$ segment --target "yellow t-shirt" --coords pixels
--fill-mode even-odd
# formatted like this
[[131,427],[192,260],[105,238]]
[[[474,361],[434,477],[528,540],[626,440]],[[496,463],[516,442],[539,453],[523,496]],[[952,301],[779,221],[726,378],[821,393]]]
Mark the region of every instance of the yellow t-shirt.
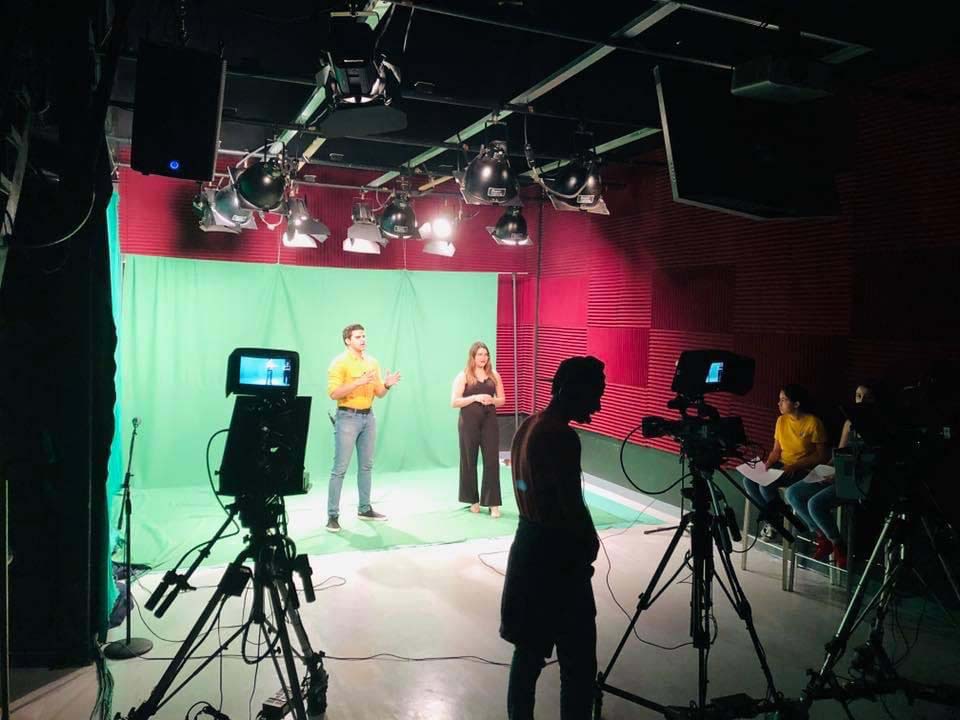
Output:
[[776,424],[774,437],[781,447],[781,462],[785,465],[792,465],[816,451],[815,445],[828,442],[826,431],[822,422],[817,416],[805,414],[798,418],[788,414],[779,416]]
[[371,355],[365,355],[361,359],[348,351],[346,351],[333,360],[328,370],[328,394],[337,388],[349,382],[355,381],[368,370],[376,370],[376,381],[359,387],[350,394],[338,400],[338,407],[343,407],[355,409],[369,409],[372,405],[376,390],[383,391],[384,386],[381,378],[379,364]]

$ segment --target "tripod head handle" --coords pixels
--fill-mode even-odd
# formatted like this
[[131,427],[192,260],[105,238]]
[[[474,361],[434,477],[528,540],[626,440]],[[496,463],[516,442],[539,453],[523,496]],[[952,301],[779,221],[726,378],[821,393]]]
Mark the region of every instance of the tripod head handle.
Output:
[[311,603],[315,601],[316,597],[312,582],[312,569],[309,563],[307,554],[300,554],[293,560],[293,569],[300,577],[306,602]]

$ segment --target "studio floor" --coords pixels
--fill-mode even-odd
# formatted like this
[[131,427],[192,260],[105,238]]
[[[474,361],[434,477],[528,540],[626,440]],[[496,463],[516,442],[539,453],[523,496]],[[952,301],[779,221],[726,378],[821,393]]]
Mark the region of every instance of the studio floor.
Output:
[[[317,599],[300,612],[313,647],[326,653],[329,676],[327,720],[505,719],[507,669],[512,647],[498,637],[499,603],[509,535],[363,551],[345,545],[342,551],[311,555]],[[842,615],[847,596],[818,572],[798,569],[795,593],[780,590],[780,560],[756,547],[749,556],[749,570],[738,574],[755,613],[756,626],[780,691],[796,698],[806,681],[805,669],[817,665]],[[626,628],[631,613],[665,550],[672,533],[645,534],[652,522],[670,519],[662,506],[648,507],[644,498],[616,498],[602,482],[587,489],[630,510],[638,522],[604,529],[593,583],[598,607],[598,659],[603,669]],[[630,637],[609,682],[662,704],[685,705],[696,696],[697,652],[690,647],[663,650],[688,642],[690,586],[685,570],[637,623],[638,637]],[[124,713],[145,700],[222,576],[222,567],[202,567],[192,579],[197,591],[182,594],[161,620],[143,610],[134,614],[133,635],[153,639],[154,650],[142,658],[107,663],[115,681],[112,710]],[[198,701],[208,701],[232,720],[255,718],[264,700],[280,688],[271,662],[244,664],[239,640],[184,688],[155,717],[179,720]],[[960,636],[936,607],[924,605],[920,614],[902,611],[887,636],[896,636],[896,656],[913,646],[900,667],[905,675],[926,682],[955,682],[960,672]],[[14,671],[14,720],[87,720],[97,695],[96,671],[92,667],[56,673]],[[763,696],[764,681],[746,631],[719,588],[715,592],[717,638],[709,658],[711,697],[743,692]],[[911,706],[895,695],[883,705],[862,700],[850,705],[855,718],[958,718],[957,711],[919,702]],[[538,687],[537,719],[559,719],[559,673],[556,664],[545,668]],[[654,712],[607,694],[602,715],[608,720],[660,717]],[[247,598],[229,600],[219,623],[223,638],[245,617]],[[840,705],[825,700],[812,705],[810,718],[845,718]],[[161,578],[156,571],[142,577],[134,589],[140,607]],[[200,651],[210,652],[219,643],[214,630]],[[845,658],[837,668],[844,674],[850,662]],[[116,628],[110,639],[123,637],[122,628]],[[670,567],[677,568],[682,559],[678,552]]]

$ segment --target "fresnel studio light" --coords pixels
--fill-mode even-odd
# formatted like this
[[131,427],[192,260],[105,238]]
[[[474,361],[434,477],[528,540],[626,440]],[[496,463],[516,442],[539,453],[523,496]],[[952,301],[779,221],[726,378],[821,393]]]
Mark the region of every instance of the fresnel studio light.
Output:
[[494,226],[488,226],[486,230],[497,244],[509,246],[522,246],[531,245],[532,241],[528,234],[526,221],[522,214],[522,206],[510,206]]
[[455,216],[451,210],[445,204],[432,219],[422,224],[419,229],[421,238],[424,242],[423,253],[451,257],[455,254],[456,249],[453,238],[456,229],[462,217],[459,209]]
[[536,167],[532,146],[527,142],[525,152],[531,176],[545,191],[555,209],[562,211],[579,211],[597,214],[609,215],[609,211],[602,197],[602,182],[600,172],[601,161],[594,150],[593,134],[581,129],[574,136],[574,149],[569,160],[560,167],[552,180],[545,180],[542,176],[542,170]]
[[409,183],[406,177],[401,177],[398,188],[388,201],[382,212],[379,221],[379,227],[383,236],[390,239],[420,239],[416,215],[410,201]]
[[344,251],[365,254],[380,254],[382,246],[386,246],[388,241],[382,234],[370,205],[361,194],[360,200],[354,201],[352,208],[352,225],[348,228],[347,236],[342,245]]
[[464,201],[472,205],[498,205],[509,204],[518,197],[517,179],[509,163],[506,129],[504,122],[495,121],[486,126],[486,142],[462,173],[455,173]]

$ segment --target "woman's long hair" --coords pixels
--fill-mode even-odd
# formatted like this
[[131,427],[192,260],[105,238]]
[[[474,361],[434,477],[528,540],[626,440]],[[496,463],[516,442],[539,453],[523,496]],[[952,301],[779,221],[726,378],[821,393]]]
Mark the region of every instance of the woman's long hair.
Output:
[[486,349],[489,358],[485,369],[487,376],[493,378],[494,368],[492,354],[486,344],[481,341],[476,341],[470,346],[466,366],[464,372],[466,384],[478,382],[475,373],[475,356],[479,349]]

